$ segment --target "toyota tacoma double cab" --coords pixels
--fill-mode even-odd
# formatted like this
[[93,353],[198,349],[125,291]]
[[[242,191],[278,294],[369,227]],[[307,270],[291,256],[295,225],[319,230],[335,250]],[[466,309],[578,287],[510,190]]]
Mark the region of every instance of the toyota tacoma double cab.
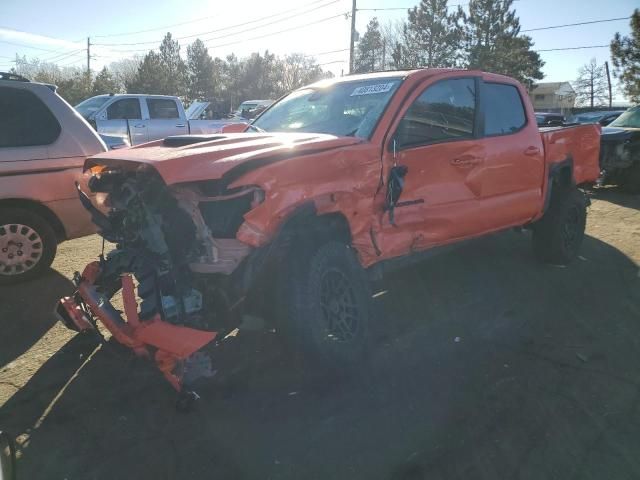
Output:
[[[371,277],[379,277],[385,270],[461,241],[512,228],[531,229],[535,256],[548,263],[566,264],[576,257],[584,235],[587,203],[580,186],[598,179],[599,124],[539,129],[524,86],[509,77],[477,71],[427,69],[366,74],[325,80],[297,90],[277,101],[249,125],[232,126],[213,136],[175,136],[133,148],[96,155],[84,164],[91,173],[89,187],[109,213],[93,205],[85,192],[78,192],[104,238],[118,247],[75,275],[76,293],[61,300],[56,311],[70,329],[91,330],[101,321],[117,341],[154,360],[174,388],[185,391],[216,350],[241,323],[244,314],[260,311],[305,357],[340,368],[357,363],[367,349],[372,312]],[[122,290],[124,317],[109,301]]]

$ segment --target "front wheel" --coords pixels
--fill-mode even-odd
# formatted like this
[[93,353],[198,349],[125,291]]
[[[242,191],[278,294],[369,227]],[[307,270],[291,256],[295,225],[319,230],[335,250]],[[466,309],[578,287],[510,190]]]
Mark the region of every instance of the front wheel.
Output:
[[7,284],[34,278],[51,265],[57,249],[57,241],[55,233],[49,223],[40,216],[28,210],[16,208],[0,209],[0,284]]
[[282,272],[278,295],[278,316],[285,335],[295,352],[299,352],[308,360],[320,362],[326,366],[343,370],[355,366],[363,357],[367,349],[369,337],[369,322],[372,315],[372,302],[369,282],[366,273],[357,260],[354,250],[345,244],[333,241],[317,246],[299,247],[289,256]]
[[548,263],[560,265],[565,265],[571,262],[577,255],[584,238],[586,223],[586,200],[583,192],[573,185],[572,187],[556,187],[553,192],[550,205],[541,220],[533,226],[533,247],[534,253],[539,260]]

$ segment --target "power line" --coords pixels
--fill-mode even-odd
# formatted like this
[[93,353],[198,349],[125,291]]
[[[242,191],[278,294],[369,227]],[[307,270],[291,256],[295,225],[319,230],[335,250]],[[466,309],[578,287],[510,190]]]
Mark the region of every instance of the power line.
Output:
[[[401,7],[392,7],[370,8],[358,8],[357,11],[391,11],[408,10],[412,9],[418,5],[411,5],[413,6]],[[464,6],[468,5],[468,1],[467,3],[463,3],[457,4],[447,5],[447,8],[451,8],[460,6]]]
[[[217,15],[210,16],[170,25],[143,30],[104,35],[94,35],[95,38],[104,38],[122,36],[126,36],[164,30],[174,27],[220,17]],[[243,23],[222,28],[219,30],[229,29],[237,27],[276,17],[283,14],[300,8],[304,8],[321,2],[326,0],[317,0],[304,5],[274,14],[249,21]]]
[[348,61],[344,60],[337,60],[335,61],[327,62],[318,64],[318,66],[322,66],[339,63],[348,63]]
[[[0,40],[0,43],[5,43],[16,46],[20,46],[20,47],[33,49],[52,53],[57,53],[63,51],[61,50],[55,50],[45,49],[40,47],[36,47],[15,42],[13,42],[5,40]],[[71,48],[73,47],[69,47],[67,48]]]
[[83,52],[86,50],[84,49],[79,49],[69,52],[65,52],[61,54],[55,55],[53,57],[47,58],[39,58],[39,60],[43,60],[46,62],[56,62],[64,59],[71,55],[74,55],[78,53]]
[[[304,15],[339,2],[342,0],[332,0],[328,2],[308,10],[305,10],[259,26],[227,34],[223,36],[206,39],[207,40],[211,40],[226,37],[224,36],[235,35],[251,31],[256,28],[261,28],[285,21],[299,16]],[[189,35],[174,38],[176,40],[180,40],[202,36],[220,32],[241,26],[245,26],[249,24],[259,22],[282,14],[282,13],[247,22],[235,25]],[[132,46],[157,44],[161,41],[147,41],[143,42],[119,43],[97,43],[93,45],[108,46]]]
[[328,54],[345,52],[351,50],[348,48],[344,48],[346,49],[342,49],[329,51],[314,53],[306,55],[308,57],[316,56],[320,56]]
[[610,45],[608,44],[606,45],[595,45],[587,46],[569,47],[546,49],[534,50],[537,52],[546,52],[557,51],[574,50],[585,49],[600,48],[609,47]]
[[340,17],[346,17],[350,12],[344,12],[339,14],[328,17],[315,21],[285,29],[270,33],[252,37],[247,38],[240,40],[212,46],[207,47],[213,49],[236,44],[245,42],[246,41],[254,40],[263,38],[284,33],[324,22],[333,19]]
[[632,18],[628,16],[626,17],[622,17],[607,19],[596,20],[576,23],[556,25],[552,26],[542,27],[529,29],[521,30],[521,32],[526,32],[537,31],[569,27],[585,25],[601,23],[625,20]]
[[[247,41],[264,38],[275,35],[288,32],[327,21],[336,18],[346,16],[350,12],[344,12],[339,14],[324,18],[311,22],[276,31],[263,34],[217,45],[212,45],[208,42],[222,38],[226,38],[230,35],[243,32],[237,32],[232,34],[209,38],[201,38],[207,47],[212,49],[226,46],[233,45]],[[110,52],[119,53],[148,52],[149,48],[135,49],[128,49],[122,50],[109,48]],[[113,58],[114,55],[107,55]]]

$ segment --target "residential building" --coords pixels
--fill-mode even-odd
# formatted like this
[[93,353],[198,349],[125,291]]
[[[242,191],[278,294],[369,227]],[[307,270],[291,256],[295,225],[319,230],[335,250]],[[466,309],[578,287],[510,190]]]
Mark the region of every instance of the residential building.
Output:
[[574,106],[576,95],[574,90],[569,82],[543,82],[534,84],[529,94],[532,103],[535,111],[546,112],[550,112],[569,113]]

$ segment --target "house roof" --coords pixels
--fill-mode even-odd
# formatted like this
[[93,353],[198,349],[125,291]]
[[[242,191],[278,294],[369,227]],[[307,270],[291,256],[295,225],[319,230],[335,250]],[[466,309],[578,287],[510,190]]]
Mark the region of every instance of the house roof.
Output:
[[569,82],[541,82],[533,85],[531,93],[540,94],[552,94],[559,93],[559,91],[563,91],[563,93],[573,93],[574,91]]

